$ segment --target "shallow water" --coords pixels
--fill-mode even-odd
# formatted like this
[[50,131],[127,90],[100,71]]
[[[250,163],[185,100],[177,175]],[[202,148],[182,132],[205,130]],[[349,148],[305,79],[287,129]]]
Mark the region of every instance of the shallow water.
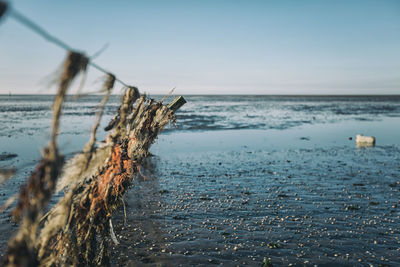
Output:
[[[177,113],[178,125],[167,130],[152,147],[154,157],[145,164],[147,178],[139,177],[126,197],[128,225],[123,226],[122,211],[117,214],[114,225],[121,244],[114,251],[115,265],[123,264],[200,265],[220,264],[229,265],[244,264],[260,266],[264,258],[270,258],[274,265],[302,264],[313,265],[335,264],[346,265],[388,264],[395,266],[400,264],[400,219],[400,97],[301,97],[187,96],[188,103]],[[17,176],[0,188],[1,203],[16,192],[36,163],[48,136],[51,100],[51,96],[0,96],[0,121],[4,128],[0,130],[1,153],[16,153],[18,157],[0,162],[0,167],[13,166],[18,168]],[[61,150],[68,156],[79,150],[88,138],[95,108],[100,98],[92,96],[67,104],[60,137]],[[355,148],[354,137],[358,132],[377,137],[377,147]],[[12,227],[7,212],[0,216],[2,237],[0,248],[2,252]],[[118,107],[118,98],[113,98],[102,123],[103,126]],[[99,139],[104,138],[105,132],[99,132]]]
[[[396,267],[400,262],[400,234],[399,230],[400,214],[400,142],[368,148],[357,148],[352,140],[348,140],[346,132],[342,136],[333,131],[329,137],[322,138],[310,127],[285,131],[282,135],[266,130],[252,130],[186,133],[163,135],[153,149],[158,156],[151,160],[153,173],[148,173],[146,180],[139,178],[134,187],[127,195],[128,223],[123,229],[119,228],[121,243],[115,255],[119,263],[181,265],[235,264],[260,266],[264,258],[270,258],[274,265],[315,265],[338,264],[342,266],[389,264]],[[346,130],[346,123],[337,123],[331,128]],[[121,212],[117,220],[122,223]]]
[[[386,117],[400,117],[400,96],[185,96],[188,102],[177,113],[177,127],[169,127],[169,131],[184,130],[190,131],[197,130],[247,129],[288,129],[292,127],[311,124],[324,124],[342,121],[376,121]],[[48,134],[48,128],[51,117],[51,108],[53,96],[49,95],[20,95],[14,96],[0,95],[0,122],[3,127],[0,130],[0,137]],[[69,97],[64,109],[63,126],[62,134],[85,134],[90,130],[95,110],[101,98],[97,96],[85,96],[76,100],[72,97]],[[106,108],[103,122],[108,120],[115,114],[120,102],[120,96],[112,96]],[[156,100],[162,96],[154,96]],[[170,101],[171,97],[165,100]]]

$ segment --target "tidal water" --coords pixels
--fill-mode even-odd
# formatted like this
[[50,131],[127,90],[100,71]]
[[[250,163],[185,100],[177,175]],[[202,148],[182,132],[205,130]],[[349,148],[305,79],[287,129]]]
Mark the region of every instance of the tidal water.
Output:
[[[114,264],[183,266],[192,265],[261,265],[265,257],[275,265],[328,265],[400,266],[400,96],[184,96],[188,102],[176,113],[177,123],[168,127],[152,147],[153,157],[145,163],[146,179],[139,177],[126,197],[128,217],[126,226],[119,211],[114,223],[121,245],[114,248]],[[2,95],[0,102],[0,155],[16,154],[16,157],[2,157],[0,168],[15,167],[17,171],[15,177],[0,187],[0,199],[1,203],[16,192],[32,170],[40,157],[40,150],[48,141],[53,96],[35,95],[14,96]],[[60,149],[68,158],[81,149],[88,139],[96,108],[101,98],[97,96],[89,96],[75,100],[71,97],[65,106],[59,139]],[[7,239],[14,228],[7,211],[0,215],[2,236],[0,248],[2,252]],[[375,147],[357,148],[354,142],[355,134],[374,135],[378,139]],[[119,107],[120,96],[113,96],[107,106],[102,126],[106,124]],[[106,133],[100,129],[98,139],[103,139]]]
[[[400,96],[244,96],[227,96],[184,96],[188,101],[177,114],[178,127],[169,127],[169,130],[181,131],[241,129],[285,129],[306,124],[324,124],[342,121],[375,121],[385,117],[400,117]],[[0,95],[0,122],[2,126],[0,130],[0,136],[33,135],[42,135],[46,133],[51,115],[52,95],[20,95],[14,96]],[[65,106],[63,120],[63,134],[73,133],[77,135],[86,133],[90,128],[96,106],[100,103],[101,96],[86,96],[75,100],[71,96]],[[105,110],[104,120],[109,119],[116,111],[120,103],[120,96],[112,96]],[[156,100],[162,96],[154,96]]]

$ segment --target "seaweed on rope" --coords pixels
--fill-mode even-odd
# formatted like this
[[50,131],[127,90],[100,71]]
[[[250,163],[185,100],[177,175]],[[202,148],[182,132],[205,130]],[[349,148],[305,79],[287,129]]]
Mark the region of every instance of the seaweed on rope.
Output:
[[120,118],[117,125],[109,135],[105,144],[96,150],[101,150],[106,146],[108,153],[104,153],[96,159],[96,163],[93,167],[96,171],[90,175],[83,175],[69,185],[69,191],[50,211],[46,218],[45,224],[39,236],[36,246],[38,250],[38,259],[44,266],[67,265],[89,265],[94,264],[109,265],[109,250],[111,242],[118,243],[113,230],[111,218],[112,214],[121,203],[120,199],[129,188],[133,180],[139,173],[140,164],[149,154],[149,149],[159,133],[174,117],[174,110],[160,103],[142,96],[137,100],[137,88],[130,87],[126,89],[119,112]]
[[9,240],[7,249],[4,261],[6,265],[15,266],[24,266],[37,263],[36,250],[34,245],[39,227],[40,220],[43,212],[47,205],[52,195],[58,176],[63,164],[64,158],[58,151],[57,142],[57,137],[59,130],[59,126],[62,109],[66,93],[72,82],[80,72],[85,72],[89,60],[83,54],[69,51],[63,65],[63,72],[59,80],[59,87],[58,92],[54,99],[52,110],[53,114],[51,125],[51,132],[49,144],[42,150],[42,158],[29,178],[26,185],[21,186],[18,199],[17,205],[13,212],[14,217],[18,220],[21,219],[21,224],[15,236]]
[[[62,105],[66,90],[78,73],[85,70],[86,58],[82,55],[71,52],[64,65],[64,72],[60,84],[59,94],[55,98],[53,111],[52,134],[49,144],[45,149],[43,158],[28,180],[27,186],[21,188],[17,205],[13,214],[21,217],[22,223],[16,235],[10,240],[4,261],[7,266],[27,266],[32,265],[49,266],[70,265],[75,266],[99,264],[104,265],[110,264],[110,252],[111,242],[118,244],[111,219],[114,211],[121,204],[121,200],[135,178],[141,174],[140,167],[143,160],[149,156],[149,148],[166,125],[175,120],[174,113],[185,101],[181,96],[168,106],[148,98],[144,95],[140,96],[137,87],[126,87],[116,119],[104,143],[96,144],[96,135],[102,115],[115,81],[113,75],[108,75],[103,87],[105,93],[98,110],[89,140],[81,152],[63,165],[63,157],[58,151],[56,140],[58,131]],[[43,212],[54,190],[55,191],[64,190],[64,196],[43,217]],[[75,67],[69,66],[76,63]]]
[[[106,265],[110,264],[110,242],[118,243],[111,220],[112,214],[119,205],[123,204],[123,197],[135,177],[141,174],[140,167],[143,161],[149,154],[149,148],[166,125],[175,119],[174,114],[186,101],[180,96],[167,106],[160,101],[149,99],[144,95],[140,96],[138,89],[127,84],[94,62],[82,53],[76,52],[66,43],[52,35],[4,1],[0,1],[0,20],[7,15],[55,45],[67,51],[67,57],[64,62],[58,82],[58,91],[53,103],[50,141],[43,150],[41,159],[25,184],[21,186],[19,193],[11,197],[0,209],[2,211],[17,201],[13,214],[20,225],[15,235],[9,240],[7,249],[1,263],[6,266],[65,266]],[[64,164],[64,157],[59,151],[57,140],[65,97],[72,82],[80,73],[83,77],[78,92],[84,84],[87,69],[89,65],[107,75],[101,91],[104,95],[98,109],[89,140],[80,152]],[[105,130],[110,131],[104,143],[96,143],[96,134],[107,102],[116,81],[125,87],[121,105],[116,114]],[[49,202],[54,193],[64,190],[64,196],[45,214]],[[0,178],[4,180],[9,179],[16,170],[0,170]]]

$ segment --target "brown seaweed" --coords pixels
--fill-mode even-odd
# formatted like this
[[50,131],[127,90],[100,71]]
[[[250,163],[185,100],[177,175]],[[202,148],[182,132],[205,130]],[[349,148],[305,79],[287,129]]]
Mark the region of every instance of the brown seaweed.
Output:
[[22,219],[19,229],[15,236],[9,241],[4,262],[7,266],[23,266],[37,263],[35,243],[41,217],[44,209],[47,205],[51,197],[64,160],[63,156],[59,153],[57,145],[57,137],[59,130],[59,125],[64,101],[67,90],[74,79],[81,71],[85,71],[88,63],[87,59],[84,55],[74,52],[69,52],[64,63],[62,76],[60,76],[58,93],[55,97],[53,104],[53,115],[51,127],[51,134],[49,143],[44,149],[42,153],[42,158],[29,178],[26,185],[21,186],[18,202],[13,214],[16,220]]
[[135,107],[132,106],[137,98],[133,88],[127,88],[120,109],[120,119],[117,126],[109,135],[105,146],[110,148],[110,155],[103,158],[103,162],[97,160],[96,173],[90,176],[82,176],[71,186],[67,194],[52,209],[46,219],[46,223],[42,230],[37,243],[37,247],[41,264],[48,266],[64,264],[73,265],[105,264],[109,264],[109,249],[111,241],[117,242],[112,230],[111,215],[120,204],[120,199],[127,190],[135,177],[139,172],[139,168],[144,158],[149,155],[149,148],[159,133],[173,118],[173,111],[160,103],[152,100],[147,100],[145,96],[141,96]]

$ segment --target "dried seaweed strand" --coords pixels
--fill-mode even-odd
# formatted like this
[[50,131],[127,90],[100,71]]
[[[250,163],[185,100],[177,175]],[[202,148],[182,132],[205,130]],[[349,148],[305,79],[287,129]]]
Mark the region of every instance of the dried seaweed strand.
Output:
[[[158,134],[173,117],[173,112],[163,105],[151,100],[146,101],[143,95],[137,103],[134,111],[132,106],[132,101],[136,100],[133,93],[128,90],[124,96],[120,111],[122,119],[111,134],[112,138],[106,139],[113,145],[110,158],[106,160],[104,166],[94,175],[81,180],[74,190],[67,225],[56,233],[52,232],[52,238],[39,239],[38,247],[41,252],[40,262],[47,266],[56,265],[63,263],[72,265],[77,262],[84,264],[92,264],[99,261],[103,264],[109,263],[109,241],[106,237],[112,233],[109,222],[112,213],[121,202],[121,198],[128,188],[137,172],[137,167],[148,154],[148,149]],[[62,217],[59,212],[59,215],[48,219],[49,224]],[[129,115],[123,112],[132,112]],[[75,253],[70,253],[72,248]],[[102,242],[96,242],[99,238]],[[57,209],[58,204],[53,208]]]
[[[10,10],[9,15],[18,22],[37,34],[49,42],[54,44],[59,47],[67,51],[75,50],[72,47],[62,40],[58,38],[51,34],[32,20],[23,14],[18,11],[14,8],[8,8]],[[106,69],[97,64],[92,60],[88,64],[99,71],[105,74],[110,73]],[[118,82],[124,86],[128,86],[128,84],[116,77],[114,81]],[[2,8],[7,8],[7,4],[3,1],[0,1],[0,3],[4,6],[0,6],[0,12]],[[1,12],[0,17],[1,19]]]
[[84,153],[87,153],[87,160],[86,164],[85,169],[86,170],[91,159],[95,148],[96,136],[97,131],[100,124],[101,119],[103,115],[105,106],[109,99],[111,93],[114,86],[115,80],[115,76],[111,74],[108,74],[103,89],[106,93],[101,103],[98,111],[96,115],[96,119],[94,125],[93,125],[91,134],[90,138],[88,142],[85,146],[83,150]]
[[[115,82],[115,76],[109,73],[103,87],[103,89],[106,93],[102,100],[98,111],[96,115],[96,119],[92,129],[91,135],[89,140],[83,149],[83,153],[76,156],[76,159],[73,158],[74,168],[78,170],[63,178],[68,180],[63,183],[72,183],[72,187],[63,199],[59,203],[57,206],[44,216],[43,220],[48,218],[50,215],[50,223],[46,224],[42,230],[39,239],[41,244],[46,244],[52,237],[56,233],[66,226],[71,216],[71,205],[77,183],[77,181],[88,168],[93,156],[95,149],[96,135],[104,110],[105,106],[108,101]],[[40,259],[43,256],[45,252],[43,246],[39,246],[38,254]]]
[[26,186],[22,186],[19,195],[19,200],[13,213],[16,218],[22,217],[22,223],[16,235],[9,241],[4,261],[4,265],[13,266],[25,266],[37,263],[36,251],[34,246],[41,216],[44,208],[45,208],[51,196],[63,162],[63,156],[58,153],[57,145],[56,141],[59,129],[59,122],[66,92],[72,81],[81,71],[85,71],[88,61],[84,55],[74,52],[69,52],[64,63],[63,73],[60,79],[59,88],[53,104],[53,116],[51,126],[51,131],[50,142],[43,152],[43,158],[29,178]]

